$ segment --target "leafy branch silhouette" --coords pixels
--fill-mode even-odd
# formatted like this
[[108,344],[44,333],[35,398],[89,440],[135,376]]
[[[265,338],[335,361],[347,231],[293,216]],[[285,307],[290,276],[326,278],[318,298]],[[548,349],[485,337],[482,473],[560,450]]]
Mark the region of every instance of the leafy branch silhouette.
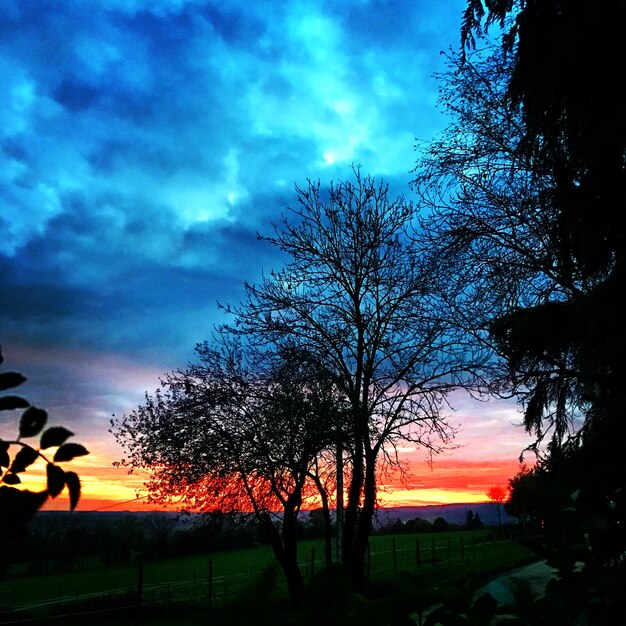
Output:
[[[17,438],[10,440],[0,439],[0,530],[21,530],[24,525],[49,498],[56,498],[66,487],[69,494],[70,510],[74,510],[79,502],[81,491],[80,479],[75,472],[65,470],[59,465],[89,453],[83,445],[67,441],[74,433],[62,426],[53,426],[46,428],[48,417],[47,411],[31,405],[26,399],[18,395],[0,395],[0,411],[23,410],[19,419]],[[22,483],[20,475],[41,458],[46,464],[46,490],[35,492],[13,487]],[[26,378],[20,373],[9,371],[0,373],[0,392],[12,390],[25,382]],[[38,445],[23,440],[39,437]],[[57,448],[51,459],[48,449]],[[0,350],[0,365],[4,361]]]

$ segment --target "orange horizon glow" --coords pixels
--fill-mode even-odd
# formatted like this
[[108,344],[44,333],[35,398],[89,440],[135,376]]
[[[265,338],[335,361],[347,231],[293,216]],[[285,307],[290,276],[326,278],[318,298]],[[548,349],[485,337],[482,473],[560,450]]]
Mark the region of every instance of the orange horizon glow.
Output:
[[[488,501],[487,492],[489,488],[496,485],[505,487],[519,469],[518,460],[496,459],[488,461],[473,461],[448,459],[436,463],[432,469],[417,463],[412,464],[410,480],[401,481],[393,477],[379,483],[378,501],[381,507],[398,507],[452,504],[474,504]],[[76,510],[85,512],[92,511],[176,511],[176,506],[164,507],[147,501],[147,494],[144,486],[145,478],[138,474],[128,474],[126,469],[113,467],[101,455],[92,455],[69,463],[67,468],[77,472],[81,479],[82,487],[81,498]],[[69,501],[65,491],[54,499],[49,499],[43,510],[69,510]],[[44,469],[40,468],[30,473],[31,487],[25,479],[24,486],[34,489],[43,487]],[[312,502],[307,508],[316,508],[317,504]]]
[[[522,426],[518,407],[511,403],[495,400],[480,402],[460,392],[450,394],[451,412],[447,417],[451,425],[459,428],[452,447],[436,457],[432,469],[426,464],[426,453],[414,444],[397,449],[401,461],[409,468],[410,475],[404,483],[396,476],[380,476],[378,498],[381,506],[421,506],[437,504],[463,504],[489,501],[486,494],[491,486],[506,486],[519,469],[517,457],[531,442],[531,438]],[[88,456],[77,458],[61,466],[78,474],[82,484],[82,492],[77,511],[109,510],[114,511],[161,511],[165,508],[147,501],[144,485],[148,477],[139,473],[128,475],[126,468],[114,467],[111,463],[127,456],[108,431],[111,413],[102,409],[104,404],[121,415],[142,402],[144,390],[152,388],[160,373],[156,369],[135,363],[131,359],[82,351],[51,352],[40,348],[17,346],[16,353],[32,365],[42,366],[51,362],[77,379],[85,372],[111,386],[105,400],[96,394],[80,411],[90,418],[67,423],[62,416],[71,413],[70,401],[62,397],[54,406],[47,405],[53,423],[66,425],[76,432],[75,439],[91,451]],[[37,462],[20,475],[24,488],[38,490],[45,488],[45,463]],[[69,502],[65,492],[55,499],[49,499],[44,508],[48,510],[69,510]],[[29,400],[41,405],[36,393],[27,393]],[[26,372],[26,367],[18,358],[16,368]],[[317,506],[311,499],[310,507]]]

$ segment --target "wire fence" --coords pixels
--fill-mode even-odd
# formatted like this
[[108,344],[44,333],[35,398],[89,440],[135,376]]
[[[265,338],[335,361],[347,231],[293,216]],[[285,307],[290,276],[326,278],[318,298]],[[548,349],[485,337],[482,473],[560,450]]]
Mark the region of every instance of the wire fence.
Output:
[[[204,607],[209,610],[230,604],[257,584],[265,572],[250,568],[245,572],[224,574],[217,569],[211,556],[206,559],[206,569],[202,572],[194,571],[191,578],[154,582],[151,578],[152,562],[138,564],[135,579],[125,585],[90,593],[80,593],[60,588],[56,597],[23,603],[18,606],[10,606],[10,598],[0,596],[0,624],[26,624],[30,618],[54,622],[68,616],[103,614],[114,611],[139,614],[147,607],[159,604],[167,613],[173,605],[185,603]],[[446,570],[456,566],[488,565],[490,560],[511,552],[517,544],[514,537],[493,539],[487,536],[430,536],[418,535],[386,537],[384,542],[377,542],[374,547],[368,547],[366,558],[366,576],[375,578],[397,572],[429,573],[435,569]],[[314,547],[300,555],[300,567],[304,580],[309,580],[326,566],[322,551]]]

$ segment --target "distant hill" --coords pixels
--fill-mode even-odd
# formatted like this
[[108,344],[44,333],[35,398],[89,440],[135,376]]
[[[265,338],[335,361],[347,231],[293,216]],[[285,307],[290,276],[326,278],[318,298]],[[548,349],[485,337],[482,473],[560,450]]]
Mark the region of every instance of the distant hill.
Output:
[[133,518],[141,522],[151,516],[158,516],[171,519],[174,527],[179,528],[186,528],[193,520],[193,516],[186,516],[178,512],[162,511],[130,511],[126,510],[116,511],[69,511],[64,509],[62,510],[47,510],[39,511],[34,518],[35,522],[53,518],[70,521],[82,522],[87,524],[91,521],[98,524],[116,523],[125,518]]
[[[478,503],[418,506],[414,507],[408,506],[388,508],[380,508],[376,514],[375,525],[383,526],[398,519],[404,523],[415,518],[425,519],[431,522],[440,516],[450,523],[462,525],[466,522],[468,511],[472,511],[474,515],[478,513],[483,523],[487,525],[498,525],[498,518],[495,506],[489,502]],[[502,508],[501,513],[503,523],[515,523],[517,519],[507,515]]]
[[[388,508],[384,507],[379,508],[374,519],[374,527],[384,526],[399,519],[404,523],[411,519],[420,518],[433,522],[437,517],[441,517],[450,523],[463,525],[466,521],[468,511],[472,511],[475,516],[477,512],[485,525],[498,525],[497,511],[491,502],[480,503],[392,507]],[[147,511],[143,512],[114,511],[90,512],[40,511],[38,517],[55,516],[78,516],[87,519],[96,519],[100,521],[115,521],[125,517],[144,518],[156,513]],[[177,526],[186,526],[196,515],[182,516],[175,512],[159,512],[155,514],[173,517],[178,521]],[[502,510],[502,523],[516,523],[516,519],[509,516]],[[306,519],[307,511],[302,511],[302,518]]]

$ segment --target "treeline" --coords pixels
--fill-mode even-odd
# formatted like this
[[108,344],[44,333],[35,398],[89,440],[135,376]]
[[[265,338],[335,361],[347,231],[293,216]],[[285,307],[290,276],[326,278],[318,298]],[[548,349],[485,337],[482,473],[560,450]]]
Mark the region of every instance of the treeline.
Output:
[[[266,532],[253,515],[215,513],[192,517],[163,512],[141,513],[88,513],[44,512],[31,521],[28,535],[22,539],[18,559],[9,568],[8,573],[13,575],[61,572],[93,567],[130,564],[134,562],[252,547],[269,543]],[[469,510],[464,524],[451,523],[441,516],[432,521],[417,517],[405,522],[397,518],[378,528],[374,534],[386,535],[407,534],[484,529],[479,513]],[[323,539],[325,535],[325,520],[321,509],[310,511],[298,524],[298,539]],[[333,535],[337,529],[333,523]]]
[[90,567],[120,565],[146,560],[254,546],[266,542],[266,535],[252,517],[232,516],[215,513],[195,519],[164,512],[144,513],[121,513],[117,514],[48,512],[40,514],[30,523],[28,535],[21,539],[22,548],[19,552],[20,564],[14,563],[8,572],[21,573],[39,573],[68,571]]
[[[69,571],[93,567],[119,565],[168,557],[192,555],[263,545],[268,543],[267,534],[254,515],[215,513],[192,517],[163,512],[141,513],[88,513],[44,512],[34,518],[29,525],[28,534],[20,538],[18,549],[5,574],[14,575]],[[319,539],[324,537],[325,527],[321,511],[314,510],[298,524],[298,539]]]
[[450,531],[467,530],[480,530],[485,528],[485,524],[481,520],[479,513],[469,510],[464,524],[459,524],[451,522],[440,516],[431,521],[417,517],[404,522],[399,519],[394,520],[384,525],[377,530],[375,534],[390,535],[405,534],[426,533],[433,532],[437,533]]

